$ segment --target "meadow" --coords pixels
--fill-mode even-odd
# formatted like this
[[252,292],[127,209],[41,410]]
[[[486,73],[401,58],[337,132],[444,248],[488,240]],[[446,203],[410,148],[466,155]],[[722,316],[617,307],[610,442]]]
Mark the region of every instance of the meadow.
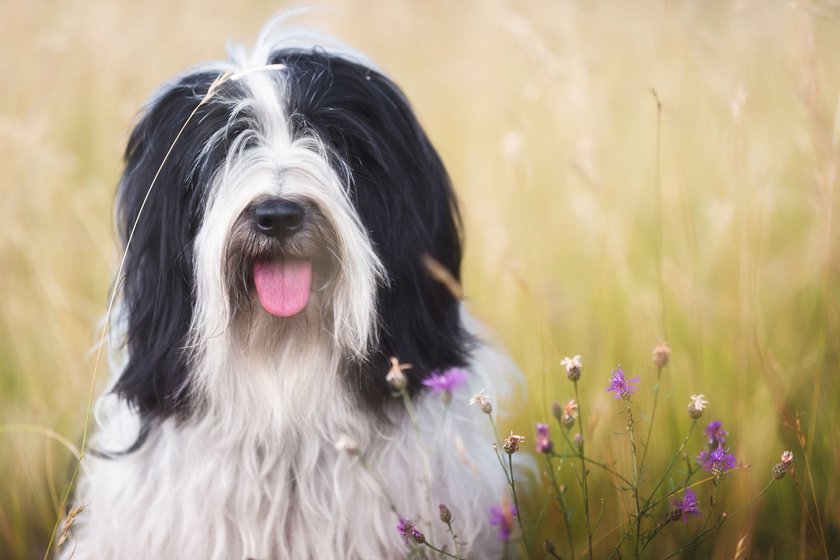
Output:
[[[641,378],[635,399],[641,435],[652,428],[647,465],[664,471],[691,424],[686,411],[690,394],[703,393],[709,402],[702,421],[721,420],[740,468],[725,476],[717,511],[736,510],[764,489],[783,450],[794,451],[794,471],[683,558],[834,558],[840,555],[840,484],[840,295],[840,9],[834,1],[575,1],[533,0],[395,1],[331,0],[302,21],[336,35],[369,55],[404,89],[447,166],[461,200],[467,245],[464,284],[469,306],[498,336],[528,381],[516,394],[497,396],[508,413],[498,418],[499,432],[525,435],[521,452],[533,452],[535,423],[552,422],[551,406],[576,397],[560,360],[579,354],[584,362],[579,385],[587,453],[626,473],[631,468],[622,405],[606,391],[614,367]],[[0,9],[0,436],[0,558],[42,558],[81,436],[91,393],[101,391],[107,371],[93,379],[98,328],[119,256],[111,219],[122,150],[138,110],[157,85],[196,61],[225,57],[224,41],[249,42],[266,19],[288,4],[260,0],[243,7],[219,0],[116,2],[107,0],[5,0]],[[606,557],[623,529],[631,501],[603,473],[593,469],[589,485],[596,558]],[[563,543],[561,516],[551,507],[535,527],[545,496],[539,488],[524,499],[521,517],[533,527],[532,558],[542,558],[542,536]],[[698,531],[688,522],[664,530],[650,558],[664,557]],[[662,370],[656,416],[649,425],[657,374],[650,351],[664,339],[671,349],[670,364]],[[570,523],[583,552],[583,521],[578,505]],[[698,431],[685,449],[693,459],[706,443]],[[567,471],[568,495],[579,500],[579,488]]]

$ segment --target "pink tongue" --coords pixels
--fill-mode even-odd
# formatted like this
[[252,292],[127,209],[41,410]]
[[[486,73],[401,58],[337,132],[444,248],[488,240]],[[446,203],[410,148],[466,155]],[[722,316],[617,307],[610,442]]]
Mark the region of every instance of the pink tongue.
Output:
[[254,263],[253,274],[255,286],[261,305],[268,313],[280,317],[289,317],[297,314],[306,306],[310,292],[312,265],[309,260],[285,258],[271,261]]

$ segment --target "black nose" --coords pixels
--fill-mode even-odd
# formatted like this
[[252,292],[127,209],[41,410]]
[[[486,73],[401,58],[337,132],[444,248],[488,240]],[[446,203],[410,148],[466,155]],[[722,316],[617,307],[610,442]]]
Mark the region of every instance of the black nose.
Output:
[[263,234],[280,239],[287,237],[301,228],[305,217],[305,208],[297,202],[285,200],[269,200],[258,204],[254,211],[254,217],[256,228]]

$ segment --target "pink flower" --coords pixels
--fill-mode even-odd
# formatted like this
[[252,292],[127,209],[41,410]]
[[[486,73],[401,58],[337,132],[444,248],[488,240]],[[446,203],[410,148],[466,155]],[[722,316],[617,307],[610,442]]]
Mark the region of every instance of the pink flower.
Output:
[[616,399],[621,398],[629,400],[632,393],[639,389],[632,384],[638,383],[640,379],[638,376],[631,379],[626,379],[623,370],[619,367],[612,371],[612,376],[607,391],[614,391],[615,397]]
[[514,529],[514,520],[517,515],[517,510],[515,506],[511,505],[504,499],[501,505],[492,505],[490,511],[490,521],[491,525],[498,526],[499,534],[499,538],[504,541],[509,540]]

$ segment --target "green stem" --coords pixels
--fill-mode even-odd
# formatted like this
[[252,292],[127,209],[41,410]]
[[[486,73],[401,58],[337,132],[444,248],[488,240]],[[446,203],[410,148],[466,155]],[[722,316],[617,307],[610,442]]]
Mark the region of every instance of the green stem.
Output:
[[697,421],[693,420],[690,426],[688,433],[683,441],[681,445],[668,467],[659,481],[651,492],[642,510],[644,514],[651,509],[651,502],[655,506],[657,502],[653,502],[654,496],[658,490],[665,481],[679,458],[685,449],[696,426]]
[[[588,544],[588,558],[593,558],[592,533],[590,522],[589,497],[587,478],[587,471],[585,461],[583,454],[583,447],[577,451],[580,459],[582,480],[581,481],[583,496],[585,519],[585,525],[587,530]],[[584,425],[584,421],[582,417],[582,408],[579,396],[578,386],[578,382],[574,381],[576,403],[578,404],[578,420],[580,424],[580,433],[585,443]]]
[[571,527],[568,514],[566,507],[564,494],[561,490],[557,482],[553,467],[551,455],[546,455],[546,459],[550,476],[551,482],[556,494],[558,503],[562,512],[568,540],[569,550],[573,560],[575,555],[574,551],[573,538]]
[[635,440],[633,427],[634,421],[632,413],[632,404],[628,401],[627,407],[628,421],[627,429],[631,444],[631,452],[633,464],[633,482],[632,489],[636,512],[636,529],[634,542],[635,558],[638,558],[639,552],[641,529],[641,510],[638,492],[639,472],[637,464],[637,448]]
[[[584,455],[582,455],[583,460],[594,465],[598,466],[619,479],[630,487],[632,486],[632,482],[611,468],[606,464],[593,459]],[[580,454],[569,455],[563,454],[552,453],[553,457],[561,459],[580,458]]]
[[657,371],[657,381],[654,387],[654,398],[651,415],[648,428],[647,436],[645,440],[645,446],[640,463],[640,471],[643,471],[650,444],[658,402],[659,390],[661,382],[662,368],[658,366]]
[[[521,517],[521,509],[519,503],[513,474],[512,453],[508,454],[510,478],[510,483],[514,505],[516,509],[516,517],[523,540],[527,544],[528,540],[527,540]],[[529,551],[526,545],[526,558],[529,557]]]
[[455,559],[460,560],[460,556],[457,556],[440,549],[434,546],[427,541],[423,541],[423,545],[432,550],[438,554],[446,557]]
[[448,531],[452,538],[455,550],[455,557],[461,560],[461,556],[460,547],[457,537],[452,527],[451,521],[447,522]]

